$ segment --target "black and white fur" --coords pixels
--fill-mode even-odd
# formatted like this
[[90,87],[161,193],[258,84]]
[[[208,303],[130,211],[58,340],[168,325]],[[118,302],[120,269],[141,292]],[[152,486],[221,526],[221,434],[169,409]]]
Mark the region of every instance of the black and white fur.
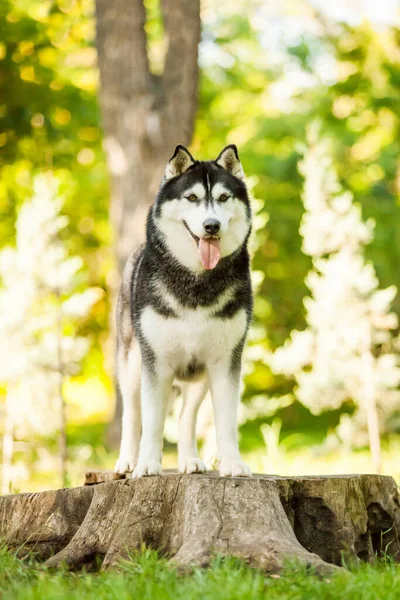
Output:
[[[179,426],[178,456],[179,470],[186,473],[205,472],[205,465],[198,455],[195,434],[197,411],[209,388],[212,397],[215,420],[220,474],[224,476],[246,476],[252,473],[241,459],[238,446],[237,413],[240,396],[241,356],[252,314],[252,297],[250,277],[250,261],[247,247],[251,228],[251,209],[243,172],[235,145],[225,147],[215,161],[196,161],[185,147],[179,145],[169,162],[157,197],[148,214],[145,245],[126,262],[117,310],[117,375],[123,402],[122,440],[116,472],[123,473],[133,470],[133,477],[161,474],[163,431],[168,404],[176,384],[181,390],[183,402]],[[208,239],[203,225],[209,218],[220,223],[217,235],[221,258],[214,268],[204,269],[199,253],[198,245],[200,238]]]

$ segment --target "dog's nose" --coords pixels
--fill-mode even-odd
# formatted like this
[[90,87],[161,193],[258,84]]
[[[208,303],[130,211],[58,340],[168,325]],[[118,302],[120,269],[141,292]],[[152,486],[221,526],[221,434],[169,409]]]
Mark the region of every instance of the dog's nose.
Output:
[[219,232],[220,228],[220,224],[221,225],[219,221],[214,219],[206,219],[203,224],[205,231],[211,235],[214,235]]

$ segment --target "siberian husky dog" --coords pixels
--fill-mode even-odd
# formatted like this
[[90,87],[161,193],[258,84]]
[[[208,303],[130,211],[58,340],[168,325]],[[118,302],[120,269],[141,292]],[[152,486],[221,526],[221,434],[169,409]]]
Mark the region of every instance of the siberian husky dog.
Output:
[[196,161],[185,147],[179,145],[168,163],[158,195],[148,214],[145,244],[129,259],[125,268],[117,308],[117,376],[123,403],[122,438],[119,458],[115,468],[118,473],[133,471],[133,478],[161,474],[163,431],[168,404],[176,385],[180,388],[183,400],[179,425],[178,458],[179,470],[184,473],[205,472],[205,465],[198,455],[195,434],[197,412],[207,392],[211,391],[215,421],[220,475],[225,476],[249,476],[252,472],[241,459],[238,446],[237,413],[240,396],[241,358],[252,313],[252,300],[249,253],[247,248],[251,227],[251,209],[243,171],[235,144],[226,146],[215,161]]

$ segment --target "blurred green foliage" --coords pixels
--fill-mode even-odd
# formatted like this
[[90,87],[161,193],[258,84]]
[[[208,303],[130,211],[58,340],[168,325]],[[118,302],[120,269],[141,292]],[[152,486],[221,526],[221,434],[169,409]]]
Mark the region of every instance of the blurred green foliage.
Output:
[[[368,250],[383,288],[394,283],[400,289],[400,129],[400,30],[393,28],[377,29],[366,21],[355,27],[331,22],[310,9],[309,16],[316,26],[285,46],[282,61],[272,61],[265,41],[269,26],[257,12],[259,4],[241,0],[236,11],[206,7],[203,22],[203,39],[200,50],[201,75],[198,113],[192,151],[201,157],[214,158],[228,141],[238,145],[245,172],[256,179],[255,192],[259,222],[255,237],[254,269],[259,273],[252,347],[268,350],[281,344],[292,329],[304,327],[303,297],[308,293],[303,280],[310,267],[310,259],[302,253],[298,229],[302,213],[301,178],[297,169],[308,122],[316,117],[322,121],[324,133],[333,138],[336,164],[343,187],[351,190],[363,209],[363,214],[376,220],[375,238]],[[83,257],[87,269],[88,284],[105,288],[114,279],[115,269],[111,248],[112,237],[108,217],[108,178],[101,143],[101,122],[97,98],[98,76],[96,67],[94,7],[93,0],[2,0],[0,12],[0,246],[13,242],[15,217],[21,203],[30,195],[35,172],[53,168],[60,180],[70,223],[64,234],[70,251]],[[76,408],[91,395],[97,420],[111,416],[107,409],[96,413],[96,398],[103,393],[112,397],[108,366],[106,362],[110,307],[105,294],[78,334],[92,334],[94,342],[80,376],[70,383],[67,394],[79,417],[90,419],[87,411]],[[291,383],[271,373],[259,354],[246,378],[245,399],[255,395],[278,396],[291,391]],[[283,437],[293,430],[307,430],[315,437],[315,429],[326,430],[338,421],[339,413],[318,420],[294,403],[281,411]],[[161,18],[155,0],[146,0],[150,59],[155,72],[162,68]],[[253,428],[247,425],[243,430],[246,447],[262,442],[258,419]],[[308,85],[296,84],[298,74],[311,79]],[[400,295],[395,302],[395,311],[400,314]],[[293,85],[290,94],[281,93],[285,86]],[[93,383],[96,378],[101,382],[100,388]],[[334,77],[329,74],[334,63]]]
[[[65,200],[63,210],[69,217],[69,224],[63,234],[69,252],[82,256],[86,269],[86,284],[104,287],[113,268],[113,256],[110,248],[111,234],[108,217],[108,188],[107,171],[101,144],[100,116],[97,99],[98,77],[94,44],[95,29],[92,1],[41,2],[36,0],[4,1],[0,5],[0,246],[13,243],[15,235],[14,224],[19,207],[32,193],[32,184],[35,173],[52,169],[60,182],[60,193]],[[94,340],[92,351],[84,363],[85,378],[97,373],[110,392],[111,386],[104,371],[104,350],[108,337],[109,304],[105,295],[82,325],[81,335],[91,334]]]

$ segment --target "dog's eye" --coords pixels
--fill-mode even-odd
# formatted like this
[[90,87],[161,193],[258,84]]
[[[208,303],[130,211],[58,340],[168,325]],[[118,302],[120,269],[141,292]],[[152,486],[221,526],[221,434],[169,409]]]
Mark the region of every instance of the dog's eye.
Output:
[[226,194],[221,194],[220,198],[219,196],[219,201],[222,202],[226,202],[228,198],[228,195]]
[[197,200],[197,196],[194,194],[190,194],[187,198],[189,201],[194,202]]

